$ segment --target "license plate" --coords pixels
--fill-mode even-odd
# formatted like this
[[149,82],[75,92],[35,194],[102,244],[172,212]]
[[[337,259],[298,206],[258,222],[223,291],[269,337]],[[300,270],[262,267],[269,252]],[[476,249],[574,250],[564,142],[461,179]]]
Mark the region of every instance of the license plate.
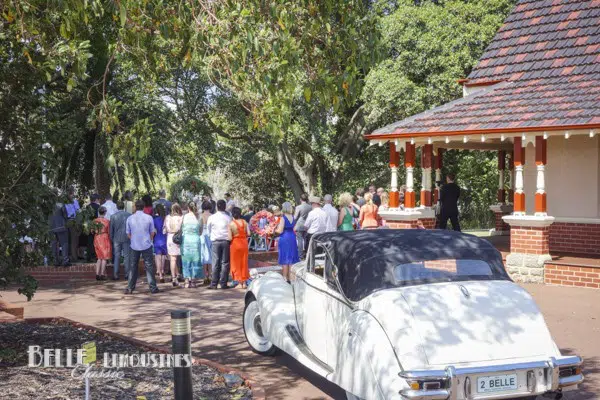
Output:
[[493,392],[515,390],[518,388],[517,383],[517,374],[508,374],[504,375],[499,375],[479,377],[477,379],[477,393],[488,393]]

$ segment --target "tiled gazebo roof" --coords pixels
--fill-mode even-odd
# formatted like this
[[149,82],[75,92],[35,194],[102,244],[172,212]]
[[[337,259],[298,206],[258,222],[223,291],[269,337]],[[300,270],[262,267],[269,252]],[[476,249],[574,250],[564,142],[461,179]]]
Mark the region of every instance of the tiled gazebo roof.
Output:
[[487,86],[466,97],[381,128],[368,135],[369,139],[393,136],[440,134],[474,134],[590,128],[600,128],[600,0],[521,0],[509,16],[469,76],[463,83],[466,87]]

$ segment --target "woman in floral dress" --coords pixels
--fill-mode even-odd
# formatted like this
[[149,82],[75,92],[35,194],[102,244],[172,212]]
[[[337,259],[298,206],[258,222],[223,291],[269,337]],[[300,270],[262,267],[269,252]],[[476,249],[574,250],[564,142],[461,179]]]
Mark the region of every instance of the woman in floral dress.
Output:
[[167,252],[169,257],[171,273],[172,283],[173,286],[178,286],[178,280],[179,274],[177,264],[177,259],[181,254],[180,249],[180,245],[173,242],[173,237],[181,228],[183,218],[182,215],[182,210],[178,203],[173,203],[171,210],[171,214],[167,216],[163,227],[163,231],[167,236]]

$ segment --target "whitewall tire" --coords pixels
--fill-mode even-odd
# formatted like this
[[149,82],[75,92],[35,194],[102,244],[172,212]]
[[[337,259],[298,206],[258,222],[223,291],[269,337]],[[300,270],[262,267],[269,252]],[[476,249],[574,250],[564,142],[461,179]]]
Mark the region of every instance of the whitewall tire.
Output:
[[243,327],[245,336],[248,343],[253,351],[258,354],[268,356],[276,355],[278,348],[271,343],[265,336],[262,329],[262,322],[260,316],[260,311],[256,300],[253,296],[248,299],[243,314]]

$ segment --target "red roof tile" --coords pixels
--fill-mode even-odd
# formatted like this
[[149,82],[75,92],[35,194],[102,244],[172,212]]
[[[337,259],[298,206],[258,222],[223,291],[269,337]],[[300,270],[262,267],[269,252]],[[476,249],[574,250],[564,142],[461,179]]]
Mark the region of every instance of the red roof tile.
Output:
[[600,124],[600,9],[600,0],[521,0],[508,17],[470,74],[465,84],[472,87],[485,82],[489,85],[470,95],[375,131],[373,135],[391,133],[447,132],[513,129],[523,127],[527,128],[575,125]]

